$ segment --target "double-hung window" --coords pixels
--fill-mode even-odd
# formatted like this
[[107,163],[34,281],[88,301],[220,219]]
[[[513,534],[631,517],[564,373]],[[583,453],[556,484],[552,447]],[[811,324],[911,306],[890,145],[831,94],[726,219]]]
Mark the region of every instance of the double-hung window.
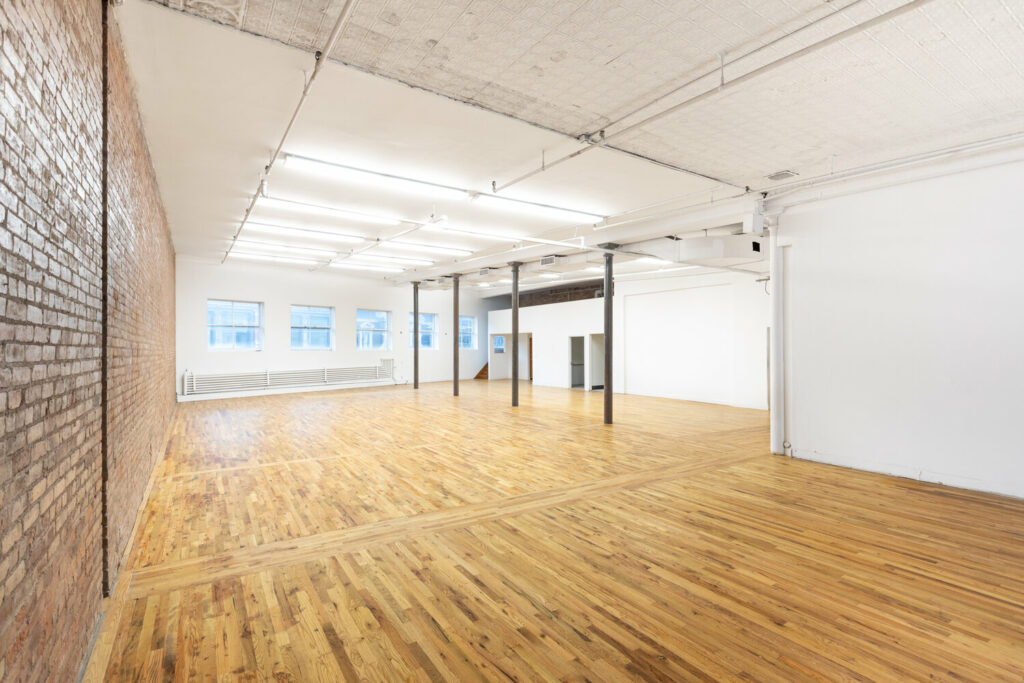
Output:
[[357,349],[374,350],[390,350],[392,346],[391,337],[391,313],[387,311],[357,309],[356,325],[357,331],[356,345]]
[[477,349],[477,327],[476,318],[471,316],[459,316],[459,349]]
[[493,349],[494,353],[505,353],[505,336],[495,336],[493,339]]
[[[429,349],[438,349],[437,320],[437,315],[432,313],[420,313],[419,331],[420,339],[420,348]],[[414,320],[412,312],[409,315],[409,347],[413,348],[413,324]]]
[[292,350],[330,350],[334,348],[334,307],[327,307],[292,305],[290,309],[290,342]]
[[263,350],[263,302],[245,302],[211,299],[207,301],[208,350]]

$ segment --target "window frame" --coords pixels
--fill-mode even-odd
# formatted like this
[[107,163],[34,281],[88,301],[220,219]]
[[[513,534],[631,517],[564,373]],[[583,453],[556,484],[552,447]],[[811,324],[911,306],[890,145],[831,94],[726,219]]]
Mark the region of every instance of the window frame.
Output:
[[[387,351],[391,351],[393,347],[393,316],[392,311],[372,308],[367,308],[357,307],[355,319],[356,335],[356,350],[361,351],[374,351],[378,352]],[[361,312],[378,313],[384,313],[386,316],[386,328],[376,328],[360,329],[359,320]],[[360,345],[360,336],[364,333],[369,333],[372,341],[372,333],[382,332],[384,335],[385,343],[383,347],[376,348],[371,345],[365,346]]]
[[[335,329],[336,325],[335,310],[335,306],[328,306],[301,304],[289,304],[289,350],[294,351],[334,351],[336,347],[336,340]],[[306,309],[318,309],[325,310],[329,312],[330,321],[327,327],[307,325],[294,325],[292,322],[292,316],[295,308]],[[306,346],[296,347],[293,342],[292,335],[296,329],[307,330],[327,330],[329,334],[329,343],[327,347],[317,346]]]
[[[421,321],[420,324],[420,336],[424,335],[422,318],[430,315],[433,319],[433,329],[427,334],[431,334],[434,341],[433,345],[427,346],[422,343],[422,338],[419,348],[422,350],[437,350],[440,348],[439,337],[439,316],[435,313],[430,313],[420,312]],[[414,321],[412,311],[409,314],[409,350],[414,348],[414,341],[413,337],[414,329],[413,323]]]
[[[478,324],[476,316],[467,316],[459,315],[459,333],[457,342],[460,350],[477,350],[479,346],[478,339]],[[462,345],[462,339],[465,333],[463,332],[462,325],[463,320],[472,320],[472,329],[470,333],[470,345],[466,346]]]
[[[262,352],[265,347],[265,304],[261,301],[250,301],[231,299],[207,298],[206,303],[206,351],[211,352]],[[236,335],[232,334],[232,345],[228,347],[216,347],[211,345],[210,338],[211,328],[221,328],[234,330],[238,328],[251,329],[255,330],[256,345],[252,347],[240,347],[235,344]],[[256,325],[240,325],[234,323],[234,304],[254,304],[258,306],[258,320]],[[209,319],[210,311],[209,307],[211,302],[228,303],[232,305],[232,324],[212,324]]]
[[[492,339],[492,349],[493,353],[506,353],[506,346],[505,335],[494,335]],[[498,342],[499,338],[501,340],[501,344],[499,349],[497,341]]]

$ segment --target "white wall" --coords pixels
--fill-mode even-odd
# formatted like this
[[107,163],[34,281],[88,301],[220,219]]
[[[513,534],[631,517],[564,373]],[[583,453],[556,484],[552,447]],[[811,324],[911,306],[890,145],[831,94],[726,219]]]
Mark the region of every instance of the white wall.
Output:
[[792,207],[780,217],[780,237],[793,245],[786,250],[787,437],[795,457],[1024,497],[1024,266],[1024,162],[949,175]]
[[[766,331],[768,322],[768,298],[762,285],[752,276],[725,274],[617,282],[613,316],[614,392],[668,397],[763,409],[767,407]],[[570,337],[603,333],[603,298],[520,308],[520,330],[534,334],[534,383],[544,386],[570,387]],[[511,329],[511,311],[507,309],[489,313],[491,334],[505,333]],[[594,363],[603,364],[603,357],[594,358],[589,344],[585,344],[588,377],[592,375]]]
[[[182,373],[187,369],[200,373],[376,365],[380,358],[394,358],[395,378],[399,383],[413,380],[413,352],[409,345],[409,318],[412,308],[412,285],[394,286],[332,273],[320,273],[230,262],[222,265],[180,257],[177,261],[177,308],[176,331],[178,385],[180,393]],[[207,351],[206,302],[210,298],[264,302],[265,320],[264,351]],[[452,308],[451,291],[420,290],[420,310],[424,313],[437,313],[440,334],[438,349],[420,349],[420,379],[424,382],[450,380],[452,367]],[[334,306],[336,321],[336,343],[333,351],[294,351],[290,349],[289,308],[291,304]],[[392,311],[393,342],[391,351],[356,350],[355,316],[357,307]],[[487,304],[464,286],[460,292],[460,314],[478,317],[478,349],[460,351],[460,378],[472,379],[487,360]]]

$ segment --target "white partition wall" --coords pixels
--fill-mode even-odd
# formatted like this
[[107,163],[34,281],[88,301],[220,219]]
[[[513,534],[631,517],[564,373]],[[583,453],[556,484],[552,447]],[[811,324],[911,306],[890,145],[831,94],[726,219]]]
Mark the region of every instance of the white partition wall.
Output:
[[[217,373],[376,365],[381,358],[395,359],[395,382],[411,382],[412,375],[409,318],[413,306],[411,285],[397,286],[361,278],[347,277],[334,272],[322,273],[229,262],[223,265],[178,257],[177,264],[177,291],[176,330],[178,383],[185,369],[198,373]],[[264,346],[262,351],[212,351],[207,349],[206,302],[211,298],[264,303]],[[420,290],[420,312],[437,314],[437,349],[421,349],[421,382],[451,380],[452,362],[452,294],[450,290]],[[292,304],[334,307],[335,317],[335,345],[332,351],[291,350],[289,308]],[[477,348],[460,351],[460,379],[472,379],[487,361],[487,307],[473,292],[462,291],[460,315],[477,317]],[[384,351],[357,350],[355,321],[357,308],[391,311],[391,349]]]
[[[615,311],[615,392],[710,402],[762,409],[767,408],[767,365],[766,333],[768,318],[768,296],[754,275],[718,274],[633,281],[624,278],[616,282]],[[594,364],[604,363],[602,358],[594,358],[594,348],[603,349],[603,338],[595,345],[594,337],[603,334],[603,302],[602,298],[520,308],[520,331],[534,334],[534,384],[561,387],[570,387],[570,337],[584,337],[587,360],[586,377],[593,377]],[[493,335],[510,330],[510,310],[491,311],[490,330]],[[508,376],[492,373],[490,377],[498,379]]]
[[1024,400],[1024,163],[1011,163],[793,206],[781,216],[781,237],[792,244],[787,251],[787,436],[796,457],[1024,497],[1024,451],[1021,446]]

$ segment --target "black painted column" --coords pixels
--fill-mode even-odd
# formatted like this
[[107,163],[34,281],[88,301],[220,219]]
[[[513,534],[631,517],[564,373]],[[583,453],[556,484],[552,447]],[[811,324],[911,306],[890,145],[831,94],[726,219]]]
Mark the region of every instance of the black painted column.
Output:
[[419,350],[420,346],[419,323],[419,282],[413,282],[413,338],[414,360],[414,389],[418,389],[419,385]]
[[519,274],[520,262],[513,262],[509,264],[512,269],[512,343],[511,347],[512,357],[512,407],[519,406]]
[[453,396],[459,396],[460,348],[460,314],[459,291],[459,275],[455,273],[452,277],[453,287],[453,364]]
[[605,257],[604,288],[604,350],[605,354],[604,363],[604,424],[613,424],[613,254],[606,252]]

